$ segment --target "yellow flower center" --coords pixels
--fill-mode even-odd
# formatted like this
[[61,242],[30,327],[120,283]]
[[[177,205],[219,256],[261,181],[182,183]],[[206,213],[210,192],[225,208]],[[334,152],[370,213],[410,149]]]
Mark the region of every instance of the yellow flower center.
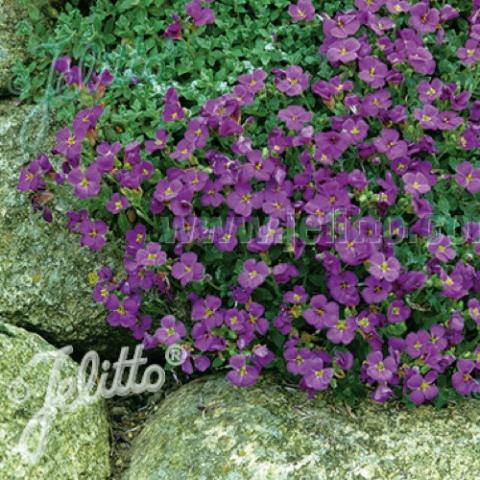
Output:
[[430,386],[429,383],[424,381],[420,386],[421,387],[419,387],[422,392],[426,392],[424,391],[428,390],[429,386]]
[[339,320],[336,325],[336,328],[341,331],[347,330],[346,329],[346,322],[343,320]]

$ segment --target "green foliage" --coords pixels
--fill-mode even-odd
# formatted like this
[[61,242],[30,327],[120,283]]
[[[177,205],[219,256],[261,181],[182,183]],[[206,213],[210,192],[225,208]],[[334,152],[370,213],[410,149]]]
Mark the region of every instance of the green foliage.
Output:
[[16,86],[22,98],[45,102],[56,112],[56,119],[63,123],[73,116],[75,108],[71,91],[65,90],[52,73],[51,65],[56,58],[67,54],[72,57],[73,63],[83,65],[85,70],[110,69],[116,78],[105,97],[104,102],[111,107],[109,112],[112,128],[111,137],[128,128],[121,138],[125,141],[152,135],[158,124],[158,114],[167,86],[175,86],[182,97],[182,103],[195,114],[202,103],[228,91],[235,82],[238,75],[260,67],[270,72],[271,68],[300,63],[313,74],[326,77],[331,69],[317,52],[321,34],[321,24],[318,19],[305,25],[291,24],[287,11],[289,0],[220,0],[215,2],[216,24],[198,28],[185,21],[183,25],[183,40],[164,39],[163,34],[174,13],[186,18],[184,1],[123,0],[117,2],[97,0],[86,16],[76,7],[67,2],[62,12],[50,11],[50,19],[58,15],[56,26],[52,33],[50,20],[37,21],[43,18],[38,8],[31,7],[31,22],[25,22],[18,28],[29,36],[28,52],[32,60],[24,64],[18,63],[15,68]]

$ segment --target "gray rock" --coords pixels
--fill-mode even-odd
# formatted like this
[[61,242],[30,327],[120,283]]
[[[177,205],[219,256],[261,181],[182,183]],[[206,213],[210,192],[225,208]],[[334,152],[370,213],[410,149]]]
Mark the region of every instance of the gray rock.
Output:
[[20,4],[19,0],[0,0],[0,93],[5,95],[11,92],[11,69],[17,59],[25,59],[25,43],[22,38],[16,35],[16,29],[20,21],[27,15],[25,9]]
[[480,405],[472,400],[439,411],[427,406],[408,411],[394,404],[380,405],[367,401],[352,411],[328,395],[321,395],[310,402],[303,392],[278,385],[269,377],[250,389],[238,389],[219,377],[210,377],[185,385],[167,397],[150,419],[134,445],[131,465],[123,480],[165,480],[185,478],[191,480],[389,480],[472,480],[478,477],[480,466]]
[[[61,406],[56,410],[49,410],[45,418],[45,444],[41,443],[41,428],[29,429],[46,404],[47,391],[55,359],[52,355],[54,349],[39,336],[13,326],[0,322],[0,478],[7,480],[61,480],[88,479],[103,480],[108,478],[110,470],[109,461],[109,428],[103,401],[92,403],[79,403],[68,411]],[[59,369],[61,380],[77,378],[78,367],[70,358],[66,358]],[[38,361],[32,361],[35,356]]]
[[93,302],[88,276],[104,264],[112,264],[114,245],[108,253],[96,254],[80,246],[78,237],[66,231],[64,213],[72,196],[67,192],[55,199],[56,214],[54,224],[48,224],[32,212],[28,195],[16,191],[16,185],[20,168],[33,157],[33,152],[48,151],[48,115],[41,105],[37,107],[19,106],[14,101],[0,102],[0,316],[9,322],[40,334],[51,343],[60,347],[71,344],[78,353],[94,348],[101,354],[116,358],[119,352],[119,346],[130,342],[131,335],[122,329],[113,329],[106,324],[104,310]]

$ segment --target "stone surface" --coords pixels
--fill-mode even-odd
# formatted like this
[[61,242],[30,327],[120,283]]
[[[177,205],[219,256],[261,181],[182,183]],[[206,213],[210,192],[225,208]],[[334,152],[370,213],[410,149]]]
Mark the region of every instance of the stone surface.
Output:
[[[41,412],[48,398],[47,391],[55,358],[52,354],[55,350],[39,336],[0,321],[0,478],[6,480],[61,480],[88,479],[103,480],[109,477],[109,428],[103,401],[92,403],[79,403],[68,412],[62,406],[56,410],[49,410],[45,417],[45,439],[44,448],[39,448],[42,429],[24,430]],[[59,379],[77,378],[78,367],[70,358],[66,358],[59,368]],[[21,439],[28,439],[24,444]],[[32,361],[35,356],[38,361]],[[30,435],[24,434],[29,431]]]
[[78,354],[92,348],[102,354],[117,358],[120,345],[130,342],[131,335],[122,329],[113,329],[106,324],[104,310],[93,302],[91,295],[92,288],[88,283],[88,274],[103,264],[111,264],[112,255],[94,253],[80,246],[78,237],[69,233],[65,227],[64,215],[70,196],[56,198],[55,205],[58,210],[53,224],[48,224],[32,212],[28,195],[18,192],[15,187],[20,168],[32,158],[33,152],[47,151],[48,116],[41,105],[36,107],[18,106],[14,101],[0,102],[0,316],[9,322],[40,334],[51,343],[60,347],[72,344]]
[[20,37],[16,35],[16,27],[21,20],[25,18],[26,13],[18,0],[0,0],[0,94],[5,95],[11,94],[11,69],[17,59],[21,59],[25,58],[24,48],[25,44]]
[[309,402],[303,392],[277,385],[269,378],[250,389],[237,389],[220,377],[210,377],[186,385],[168,396],[149,421],[134,445],[132,463],[123,480],[165,480],[185,478],[192,480],[422,480],[472,480],[477,478],[480,467],[480,404],[472,401],[442,410],[424,406],[408,412],[393,404],[379,405],[367,401],[352,411],[324,394]]

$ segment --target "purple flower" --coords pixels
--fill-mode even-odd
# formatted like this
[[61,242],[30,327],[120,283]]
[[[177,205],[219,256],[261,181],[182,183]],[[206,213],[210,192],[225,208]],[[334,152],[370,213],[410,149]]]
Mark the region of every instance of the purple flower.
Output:
[[338,351],[336,352],[335,353],[335,361],[337,366],[343,370],[349,370],[351,369],[353,365],[354,359],[353,355],[349,352],[348,351],[344,352]]
[[303,304],[308,300],[309,296],[306,292],[303,286],[296,285],[292,290],[285,293],[283,297],[283,301],[287,303],[296,304]]
[[161,250],[161,246],[159,244],[154,242],[149,242],[144,249],[143,247],[137,251],[135,259],[139,266],[159,266],[165,264],[167,257],[166,253]]
[[408,12],[411,8],[409,3],[405,0],[386,0],[386,6],[389,12],[393,14],[397,14],[404,13]]
[[480,192],[480,168],[474,168],[472,164],[466,161],[459,164],[456,168],[456,172],[455,179],[458,184],[466,189],[470,193],[474,194]]
[[161,179],[157,184],[155,189],[154,198],[159,202],[168,202],[176,198],[184,188],[183,183],[178,179],[169,180],[167,179]]
[[376,12],[384,5],[385,1],[386,0],[355,0],[355,5],[361,13],[362,12],[374,13]]
[[378,60],[376,57],[370,56],[360,58],[359,63],[360,72],[358,77],[368,84],[373,88],[382,88],[385,84],[385,78],[388,73],[388,69],[386,65]]
[[275,77],[275,84],[279,91],[283,92],[288,96],[295,96],[299,95],[308,88],[310,78],[308,74],[304,73],[303,69],[295,64],[287,68],[287,70],[274,70]]
[[174,122],[182,119],[186,116],[180,104],[176,89],[172,87],[167,90],[164,98],[165,106],[163,113],[163,120],[168,123]]
[[200,26],[215,23],[215,18],[214,11],[209,8],[203,8],[200,0],[194,0],[186,5],[186,10],[187,14],[191,16],[196,26]]
[[431,188],[429,183],[425,175],[419,172],[415,173],[409,172],[402,176],[402,179],[405,185],[405,191],[415,196],[423,194],[429,192]]
[[368,276],[365,280],[365,288],[363,288],[361,293],[366,303],[371,304],[375,304],[380,303],[387,298],[388,295],[391,290],[391,284],[387,280],[379,279],[373,276]]
[[311,298],[310,304],[310,308],[306,309],[303,314],[305,320],[317,330],[321,330],[326,327],[326,322],[335,323],[339,320],[339,306],[334,302],[328,302],[327,298],[323,295],[316,295]]
[[258,368],[247,364],[247,358],[243,355],[235,355],[229,359],[229,364],[232,369],[227,375],[227,379],[233,384],[237,386],[247,387],[253,385],[258,377],[259,373]]
[[410,15],[409,25],[415,29],[420,33],[431,33],[435,31],[440,23],[440,15],[439,11],[435,8],[430,8],[427,2],[418,2],[410,8]]
[[186,329],[183,323],[179,321],[172,315],[167,315],[162,318],[160,323],[162,328],[157,329],[154,336],[159,343],[169,346],[178,342],[182,338],[186,335]]
[[419,94],[419,98],[421,102],[426,103],[433,103],[436,99],[440,97],[442,93],[442,87],[443,85],[440,79],[434,78],[431,83],[425,80],[420,81],[417,87],[417,91]]
[[333,377],[334,371],[332,368],[325,368],[323,360],[320,358],[312,358],[306,360],[301,367],[301,373],[303,374],[307,387],[317,391],[327,390]]
[[178,40],[182,38],[182,27],[180,21],[181,20],[179,16],[175,14],[172,17],[173,22],[168,25],[163,34],[164,38],[169,38],[174,40]]
[[82,145],[81,143],[84,137],[84,134],[80,134],[72,133],[68,128],[64,128],[57,133],[56,140],[56,144],[54,148],[55,153],[59,153],[64,155],[69,161],[77,160],[80,156],[82,149]]
[[387,318],[390,323],[398,323],[402,322],[406,320],[410,317],[411,309],[405,304],[403,300],[395,300],[389,305],[388,309]]
[[400,274],[400,270],[401,266],[399,261],[393,256],[387,257],[384,253],[377,252],[370,257],[368,261],[369,263],[368,272],[376,278],[381,280],[384,279],[389,282],[393,282],[398,278]]
[[331,44],[327,51],[327,57],[330,62],[333,63],[339,62],[344,63],[348,63],[353,61],[358,58],[358,53],[357,53],[360,49],[360,43],[354,38],[349,38],[345,40],[338,40]]
[[275,280],[278,284],[282,284],[287,283],[290,279],[299,275],[298,269],[292,264],[286,263],[282,263],[276,265],[272,270],[272,274]]
[[479,147],[479,143],[477,134],[470,128],[466,128],[461,134],[459,138],[459,145],[461,149],[467,150],[471,150]]
[[408,60],[413,69],[417,72],[426,75],[431,75],[435,72],[436,64],[430,52],[425,48],[418,46],[414,46],[411,42],[408,46],[407,55],[408,53]]
[[146,238],[146,227],[141,224],[137,224],[134,228],[130,230],[125,234],[126,246],[126,252],[130,255],[135,255],[138,250],[144,246]]
[[440,112],[436,123],[438,129],[443,130],[451,130],[455,129],[464,123],[463,118],[453,112],[447,111],[445,112]]
[[367,359],[367,374],[372,380],[382,382],[387,382],[391,380],[393,376],[397,369],[397,365],[395,361],[391,356],[384,358],[381,351],[375,351],[368,354]]
[[288,12],[291,17],[293,22],[306,21],[310,21],[314,19],[315,13],[315,9],[310,0],[298,0],[298,3],[289,5]]
[[69,173],[68,178],[68,182],[74,186],[74,192],[76,196],[82,199],[90,198],[96,196],[100,192],[101,186],[101,175],[94,166],[90,166],[85,171],[80,168],[76,168]]
[[393,129],[385,128],[380,131],[380,136],[375,138],[373,142],[377,151],[386,155],[388,159],[392,161],[407,155],[407,144],[404,140],[400,140],[400,135],[398,131]]
[[243,269],[238,278],[239,283],[243,288],[250,289],[255,289],[263,283],[266,279],[269,274],[269,267],[264,262],[260,261],[258,262],[253,259],[249,259],[244,262]]
[[222,304],[220,298],[212,295],[208,295],[205,300],[201,298],[195,301],[192,308],[192,320],[204,320],[213,319],[215,324],[218,323],[222,324],[222,315],[220,309]]
[[419,109],[419,108],[415,109],[413,115],[419,122],[422,127],[426,129],[436,130],[438,127],[438,121],[439,113],[438,109],[429,104],[428,104]]
[[474,298],[473,298],[468,301],[468,307],[469,313],[471,317],[476,323],[476,324],[480,326],[480,303],[478,299]]
[[424,377],[417,373],[408,378],[406,384],[409,389],[412,390],[409,396],[410,400],[417,405],[423,404],[423,402],[430,401],[438,395],[438,387],[432,384],[437,378],[437,373],[433,371],[429,371]]
[[238,77],[238,82],[242,85],[247,88],[247,90],[253,94],[256,94],[264,88],[264,82],[267,76],[266,72],[262,69],[258,69],[250,74],[243,74]]
[[358,283],[358,278],[353,272],[345,271],[338,274],[329,276],[327,282],[328,287],[331,294],[335,301],[344,305],[353,306],[357,305],[360,301],[360,297],[356,287]]
[[430,341],[430,337],[427,331],[421,330],[416,333],[414,332],[409,333],[406,338],[405,350],[411,358],[417,358],[423,355],[427,350]]
[[92,108],[85,109],[77,113],[72,124],[75,135],[82,138],[86,136],[88,131],[95,128],[98,119],[103,112],[103,106],[96,106]]
[[263,202],[263,194],[252,192],[250,185],[239,184],[234,191],[228,194],[227,199],[227,205],[237,214],[246,217],[250,216],[253,209],[260,208]]
[[158,129],[155,134],[155,140],[147,140],[145,143],[145,149],[150,153],[160,150],[162,150],[166,147],[168,139],[168,133],[163,129]]
[[355,337],[356,329],[356,322],[354,316],[347,317],[345,320],[336,318],[332,315],[325,319],[325,325],[328,329],[327,333],[327,337],[332,343],[337,344],[341,343],[346,345],[352,342]]
[[124,300],[120,301],[117,296],[111,295],[106,302],[106,306],[109,311],[107,318],[107,322],[112,326],[121,326],[130,328],[136,325],[138,312],[140,307],[140,299],[138,295],[133,295],[125,298]]
[[298,351],[295,347],[291,347],[288,342],[286,342],[283,356],[287,362],[287,369],[290,373],[297,374],[301,374],[302,367],[307,359],[312,358],[312,352],[307,348],[303,348]]
[[345,132],[351,139],[351,143],[355,144],[363,141],[367,136],[369,127],[365,121],[361,119],[355,119],[349,118],[342,124],[342,132]]
[[105,245],[106,241],[105,236],[107,232],[107,226],[104,222],[99,220],[93,221],[89,219],[84,219],[80,225],[79,231],[81,235],[81,244],[88,247],[92,250],[97,251],[101,249]]
[[324,32],[327,37],[332,37],[338,39],[345,39],[355,34],[360,26],[359,16],[355,12],[351,11],[351,12],[337,14],[333,20],[326,15],[324,15],[323,28]]
[[371,393],[370,398],[374,401],[379,403],[383,403],[390,399],[393,395],[393,393],[392,389],[387,386],[386,384],[382,383],[380,384],[379,384],[377,388]]
[[376,116],[381,111],[388,109],[391,105],[391,95],[389,91],[385,89],[382,89],[370,94],[366,95],[363,100],[361,106],[361,114],[364,116]]
[[444,235],[440,235],[428,243],[428,251],[438,259],[442,262],[447,262],[455,258],[456,254],[455,250],[451,246],[451,242],[450,238]]
[[45,155],[40,155],[37,159],[31,162],[27,167],[22,169],[20,173],[19,180],[17,184],[17,189],[20,191],[35,191],[44,187],[46,183],[43,178],[46,173],[52,170],[52,167],[48,159]]
[[461,359],[457,361],[457,370],[452,376],[452,384],[456,391],[461,395],[466,396],[479,391],[480,387],[479,383],[473,378],[472,373],[475,367],[474,361]]
[[278,114],[278,118],[283,121],[284,121],[287,127],[292,130],[301,130],[304,124],[310,122],[312,118],[312,113],[306,111],[303,107],[299,106],[289,106],[288,108],[280,110]]
[[127,197],[123,196],[118,193],[114,193],[109,201],[106,205],[106,209],[112,213],[113,214],[117,214],[124,210],[128,207],[129,203]]
[[170,154],[171,158],[176,160],[181,161],[189,160],[191,157],[195,148],[194,144],[190,142],[190,141],[186,139],[182,139],[176,146],[174,152]]
[[464,47],[459,48],[457,51],[457,55],[460,60],[465,64],[470,65],[480,60],[480,50],[478,47],[478,40],[468,39]]
[[275,356],[268,348],[266,345],[257,344],[253,347],[251,359],[252,363],[260,369],[271,363],[274,360]]
[[172,267],[172,273],[173,277],[180,281],[183,287],[184,287],[189,283],[193,281],[197,281],[202,279],[204,275],[205,271],[204,266],[197,261],[197,256],[194,252],[189,252],[181,255],[179,261],[175,263]]

